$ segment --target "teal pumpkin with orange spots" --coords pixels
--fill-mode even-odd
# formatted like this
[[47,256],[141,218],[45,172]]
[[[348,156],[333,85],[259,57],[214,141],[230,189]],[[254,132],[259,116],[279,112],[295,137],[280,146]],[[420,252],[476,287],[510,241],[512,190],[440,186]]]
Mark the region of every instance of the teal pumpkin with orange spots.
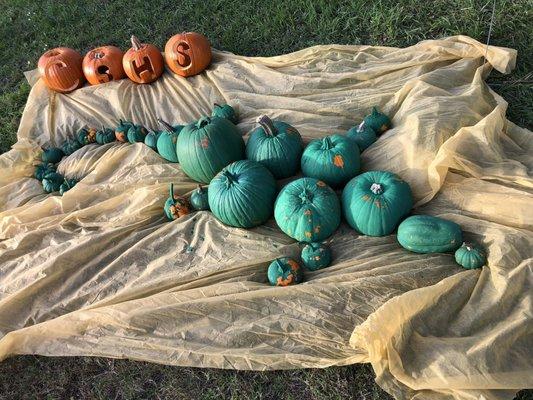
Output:
[[380,112],[377,107],[373,107],[371,114],[366,116],[363,121],[366,126],[374,130],[378,134],[383,134],[386,130],[390,129],[392,123],[390,119],[387,115]]
[[309,270],[313,271],[328,267],[330,265],[332,258],[331,250],[326,244],[322,243],[314,242],[304,244],[301,253],[301,258],[304,265]]
[[353,127],[347,131],[347,137],[354,141],[358,146],[361,153],[374,143],[377,139],[376,132],[372,128],[368,126],[363,122],[358,126]]
[[130,128],[134,126],[133,122],[121,120],[120,118],[119,123],[115,129],[115,134],[116,140],[123,143],[128,142],[128,138],[127,135]]
[[269,281],[272,286],[286,286],[298,284],[303,281],[303,271],[299,263],[291,257],[282,257],[274,260],[268,267],[267,276]]

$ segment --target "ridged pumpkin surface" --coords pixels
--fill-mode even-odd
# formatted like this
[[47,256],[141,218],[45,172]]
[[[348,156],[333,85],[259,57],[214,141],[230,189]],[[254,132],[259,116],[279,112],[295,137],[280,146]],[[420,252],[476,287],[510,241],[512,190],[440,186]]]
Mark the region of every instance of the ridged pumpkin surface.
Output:
[[197,189],[193,191],[190,197],[190,202],[193,209],[197,211],[209,210],[208,190],[209,189],[199,184]]
[[415,215],[406,219],[399,225],[397,236],[398,241],[402,246],[408,250],[419,253],[433,253],[454,251],[462,244],[462,232],[459,225],[451,221],[428,215]]
[[361,153],[374,143],[377,139],[376,133],[373,129],[368,126],[364,122],[357,126],[353,127],[349,129],[346,135],[357,144]]
[[164,121],[160,120],[158,122],[162,123],[165,128],[161,133],[157,140],[157,151],[162,157],[168,161],[178,163],[177,149],[176,147],[179,134],[183,130],[184,126],[180,125],[172,126]]
[[327,245],[323,243],[314,242],[305,244],[303,248],[302,247],[301,258],[303,263],[306,268],[313,271],[328,267],[330,265],[332,257],[331,250]]
[[456,250],[455,255],[455,259],[457,263],[466,269],[475,269],[480,268],[485,265],[487,260],[485,252],[482,248],[476,245],[469,243],[463,243],[463,245]]
[[287,257],[282,257],[274,260],[268,267],[267,276],[271,285],[274,286],[287,286],[297,284],[303,281],[303,271],[299,263],[294,259]]

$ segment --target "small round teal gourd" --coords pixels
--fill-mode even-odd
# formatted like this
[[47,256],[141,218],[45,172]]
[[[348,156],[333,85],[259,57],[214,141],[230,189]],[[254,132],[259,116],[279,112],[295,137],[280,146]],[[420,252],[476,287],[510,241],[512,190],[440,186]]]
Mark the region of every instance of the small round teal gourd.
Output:
[[340,187],[360,172],[360,156],[358,146],[351,140],[346,137],[339,134],[335,134],[321,139],[314,140],[308,144],[303,153],[301,160],[302,173],[306,176],[322,180],[332,187]]
[[148,132],[146,128],[144,126],[140,125],[133,124],[128,130],[127,133],[127,139],[129,143],[135,143],[139,142],[144,143],[144,140]]
[[401,246],[411,251],[419,253],[440,253],[454,251],[461,246],[462,241],[462,231],[459,225],[451,221],[428,215],[415,215],[405,219],[399,226],[397,234],[397,239]]
[[190,202],[193,209],[197,211],[209,210],[208,189],[202,185],[198,185],[197,189],[193,191],[190,197]]
[[306,243],[302,249],[301,258],[303,263],[306,268],[313,271],[328,267],[330,265],[332,257],[330,248],[326,244],[317,242]]
[[62,184],[60,185],[59,189],[60,195],[63,195],[72,188],[78,183],[78,180],[74,179],[65,178]]
[[113,129],[102,126],[102,128],[96,132],[96,142],[101,145],[114,142],[116,141],[115,133]]
[[252,131],[246,144],[246,157],[251,160],[259,162],[269,169],[276,179],[282,179],[296,174],[300,166],[300,160],[303,146],[302,139],[298,131],[290,125],[281,121],[272,121],[267,115],[262,115],[257,120],[260,126]]
[[395,174],[384,171],[369,171],[354,178],[347,184],[342,193],[342,204],[344,217],[350,226],[359,232],[371,236],[383,236],[392,233],[402,219],[408,215],[413,206],[413,199],[411,190],[408,184]]
[[227,225],[244,228],[250,228],[261,224],[268,220],[272,214],[273,206],[277,190],[275,179],[265,166],[250,160],[242,160],[231,163],[216,175],[210,183],[208,193],[209,207],[214,216]]
[[391,127],[391,121],[389,117],[378,110],[377,107],[373,107],[371,114],[366,116],[363,121],[366,126],[374,130],[378,134],[382,134]]
[[174,195],[173,185],[171,182],[169,189],[169,196],[166,201],[164,207],[164,212],[166,217],[171,221],[172,221],[190,213],[190,205],[188,201],[185,197],[179,196]]
[[291,257],[281,257],[272,261],[268,268],[267,275],[269,281],[272,286],[287,286],[297,284],[303,281],[303,271],[299,263]]
[[455,259],[457,263],[466,269],[476,269],[481,267],[486,264],[487,258],[484,250],[480,247],[474,244],[470,243],[463,243],[462,246],[457,249],[455,253]]
[[292,238],[302,242],[314,242],[323,240],[332,235],[340,224],[341,214],[339,199],[333,190],[322,181],[314,178],[301,178],[286,185],[279,194],[275,202],[274,211],[275,220],[282,231]]
[[153,150],[157,152],[157,141],[160,136],[162,132],[163,131],[152,131],[147,134],[145,138],[144,143]]
[[50,172],[46,174],[42,180],[42,184],[45,191],[49,193],[59,191],[60,187],[64,180],[64,178],[61,174],[54,172]]
[[80,149],[80,148],[84,146],[75,138],[71,138],[67,140],[61,145],[61,149],[66,156],[69,156],[76,151]]
[[358,146],[361,153],[365,150],[377,140],[377,137],[375,132],[372,128],[368,126],[363,122],[359,126],[353,127],[347,131],[347,137],[354,141]]
[[76,137],[78,141],[82,146],[94,143],[96,142],[96,129],[92,128],[82,128],[77,132]]
[[166,122],[160,119],[157,120],[165,127],[165,130],[162,132],[157,141],[157,150],[160,155],[168,161],[176,163],[178,162],[177,149],[177,142],[179,134],[183,130],[184,126],[180,125],[172,126]]
[[51,147],[53,148],[44,149],[42,155],[41,153],[41,158],[44,164],[45,163],[50,163],[54,164],[59,163],[64,156],[64,155],[63,151],[59,148],[55,147]]
[[188,125],[179,134],[177,144],[177,154],[182,170],[190,177],[198,182],[209,183],[217,173],[230,163],[244,158],[244,141],[237,127],[229,121],[223,118],[217,117],[206,117],[204,116],[196,122]]
[[128,142],[128,137],[127,137],[129,129],[134,126],[133,122],[121,120],[120,118],[119,123],[115,129],[115,134],[116,140],[123,143]]
[[42,181],[42,180],[47,173],[52,172],[56,172],[56,165],[55,165],[51,163],[44,163],[37,165],[37,166],[34,173],[34,177],[40,181]]
[[220,105],[216,103],[214,103],[214,107],[212,113],[212,117],[218,117],[225,118],[232,122],[233,124],[237,124],[238,123],[238,119],[235,111],[234,108],[227,104]]

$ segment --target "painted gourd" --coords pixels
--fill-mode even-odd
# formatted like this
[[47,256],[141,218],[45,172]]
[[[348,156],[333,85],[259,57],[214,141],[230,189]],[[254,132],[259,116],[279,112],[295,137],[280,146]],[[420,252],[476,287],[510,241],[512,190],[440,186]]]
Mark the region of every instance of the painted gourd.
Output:
[[157,144],[157,150],[160,155],[168,161],[176,163],[178,162],[177,149],[177,142],[179,134],[183,130],[184,126],[180,125],[172,126],[168,123],[160,119],[157,120],[164,126],[165,130],[161,134],[158,139]]
[[326,244],[317,242],[310,243],[306,243],[303,247],[301,253],[301,258],[304,266],[309,270],[313,271],[328,267],[330,265],[332,257],[330,248]]
[[275,178],[280,179],[295,175],[299,169],[302,150],[303,146],[302,139],[298,131],[293,127],[285,122],[277,121],[272,121],[267,115],[262,115],[256,121],[261,125],[251,132],[246,145],[246,158],[256,161],[268,168]]
[[56,167],[54,164],[48,163],[38,164],[34,172],[34,176],[37,180],[42,181],[42,180],[47,173],[52,172],[56,172]]
[[96,142],[96,129],[92,128],[82,128],[77,132],[76,136],[78,141],[82,146],[94,143]]
[[144,143],[144,140],[148,132],[146,128],[144,126],[140,125],[133,124],[128,130],[127,133],[127,139],[129,143],[135,143],[139,142]]
[[186,77],[195,75],[201,72],[210,64],[212,56],[211,47],[208,39],[202,34],[194,32],[184,32],[172,36],[166,43],[164,52],[166,61],[169,68],[178,75]]
[[359,126],[350,128],[347,133],[347,137],[354,141],[358,146],[361,153],[365,150],[377,140],[377,137],[375,131],[364,123],[363,121]]
[[59,148],[55,147],[52,148],[44,149],[42,155],[41,153],[41,158],[44,164],[45,163],[50,163],[54,164],[59,163],[64,156],[64,155],[63,151]]
[[59,47],[47,51],[38,59],[38,69],[41,77],[47,87],[57,92],[66,93],[70,92],[82,86],[86,80],[82,68],[82,56],[76,51],[72,49],[64,47]]
[[332,187],[338,187],[342,186],[360,172],[360,154],[358,146],[351,140],[346,137],[339,134],[333,135],[311,141],[305,149],[302,155],[301,162],[301,168],[304,175],[310,177],[322,180]]
[[216,117],[225,118],[232,122],[232,123],[236,124],[238,123],[238,119],[235,111],[233,107],[227,104],[220,105],[216,103],[214,103],[214,107],[212,113],[212,117]]
[[68,139],[61,145],[61,149],[67,157],[82,147],[84,146],[79,142],[77,138],[70,138],[72,139]]
[[179,196],[174,195],[173,184],[170,184],[169,197],[166,201],[164,207],[164,212],[167,218],[172,221],[190,213],[190,205],[186,198]]
[[146,136],[144,140],[144,143],[153,150],[157,152],[157,141],[160,136],[162,132],[163,131],[159,131],[155,130],[157,131],[150,131]]
[[391,121],[389,117],[378,110],[377,107],[373,107],[371,114],[366,116],[363,121],[366,126],[374,130],[378,134],[382,134],[391,127]]
[[197,211],[209,210],[208,188],[207,190],[203,185],[198,185],[198,188],[191,193],[190,201],[192,208]]
[[115,134],[116,140],[123,143],[128,142],[128,140],[127,135],[130,128],[135,125],[132,122],[128,121],[124,121],[120,118],[119,123],[115,129]]
[[122,61],[124,53],[117,47],[108,45],[110,46],[102,46],[89,51],[85,56],[82,63],[83,72],[88,81],[91,85],[95,85],[121,79],[125,77]]
[[402,219],[409,213],[413,206],[413,199],[411,190],[409,185],[395,174],[384,171],[369,171],[354,178],[347,184],[342,193],[342,205],[344,217],[350,226],[359,232],[371,236],[383,236],[392,233]]
[[65,193],[75,186],[78,182],[76,179],[71,179],[65,178],[63,182],[60,186],[59,189],[60,195],[64,195],[64,193]]
[[59,189],[64,180],[64,177],[60,174],[56,172],[50,172],[46,174],[42,180],[42,184],[45,191],[49,193],[59,191]]
[[208,193],[209,208],[214,215],[225,224],[236,227],[249,228],[262,224],[271,217],[277,190],[275,179],[265,166],[250,160],[241,160],[230,164],[217,174],[210,183]]
[[398,227],[397,238],[401,246],[408,250],[419,253],[437,253],[454,251],[461,246],[462,241],[462,232],[459,225],[451,221],[428,215],[415,215],[404,220]]
[[194,123],[190,124],[183,128],[178,137],[177,146],[177,154],[182,170],[190,177],[198,182],[209,183],[217,173],[230,163],[244,158],[244,141],[239,131],[235,125],[226,119],[217,117],[208,117],[204,116]]
[[101,145],[114,142],[116,139],[115,133],[113,129],[104,127],[102,125],[102,128],[96,132],[96,142]]
[[340,224],[341,214],[339,199],[333,190],[322,181],[314,178],[301,178],[286,185],[279,194],[275,202],[274,213],[275,219],[281,230],[289,236],[301,242],[314,242],[323,240],[332,235]]
[[455,259],[457,263],[466,269],[475,269],[480,268],[485,265],[487,260],[485,252],[482,248],[474,244],[470,243],[463,243],[462,246],[457,249],[455,253]]
[[151,83],[160,77],[164,70],[164,62],[163,57],[160,51],[155,45],[151,44],[142,43],[136,36],[132,35],[131,40],[132,47],[125,53],[122,59],[123,66],[125,73],[133,82],[143,84]]
[[303,281],[303,271],[299,263],[294,259],[287,257],[282,257],[274,260],[268,267],[267,276],[269,281],[272,286],[287,286],[297,284]]

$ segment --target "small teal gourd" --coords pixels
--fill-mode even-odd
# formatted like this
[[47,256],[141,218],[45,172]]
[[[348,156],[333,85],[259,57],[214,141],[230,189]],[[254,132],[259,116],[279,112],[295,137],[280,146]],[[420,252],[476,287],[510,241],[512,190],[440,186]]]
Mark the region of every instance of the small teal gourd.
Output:
[[232,122],[232,123],[237,124],[238,122],[238,118],[235,111],[233,107],[227,104],[220,105],[216,103],[214,103],[214,107],[212,113],[212,117],[218,117],[225,118]]
[[252,131],[246,144],[246,157],[251,160],[259,162],[269,169],[276,179],[282,179],[296,174],[300,166],[300,160],[303,146],[302,139],[298,131],[290,125],[281,121],[272,121],[267,115],[262,115],[257,119],[257,123],[261,126]]
[[179,196],[174,195],[173,184],[170,184],[169,191],[169,196],[165,203],[164,208],[164,212],[167,218],[171,221],[179,218],[190,213],[190,205],[186,198]]
[[78,180],[74,179],[65,178],[62,184],[60,185],[59,189],[60,195],[63,195],[72,188],[78,183]]
[[42,184],[45,191],[49,193],[55,192],[59,191],[59,189],[64,180],[64,178],[61,174],[54,172],[50,172],[46,174],[42,180]]
[[353,127],[347,131],[347,137],[354,141],[358,146],[361,153],[365,150],[377,140],[377,137],[375,132],[372,128],[368,126],[363,122],[359,126]]
[[216,175],[210,183],[208,193],[209,208],[215,217],[227,225],[244,228],[250,228],[262,224],[272,216],[273,205],[277,190],[275,179],[265,166],[250,160],[242,160],[231,163]]
[[459,225],[451,221],[428,215],[415,215],[405,219],[399,226],[397,234],[397,239],[401,246],[411,251],[419,253],[440,253],[454,251],[461,246],[462,241],[462,231]]
[[96,132],[96,142],[101,145],[114,142],[116,141],[115,133],[113,129],[102,126],[102,128]]
[[37,180],[42,181],[42,180],[47,173],[52,172],[56,172],[56,165],[55,165],[51,163],[43,163],[38,165],[37,164],[34,174],[34,176]]
[[76,151],[80,149],[80,148],[84,146],[79,142],[77,138],[71,138],[67,140],[61,145],[61,149],[66,156],[69,156]]
[[309,270],[313,271],[328,267],[330,265],[332,257],[330,248],[326,244],[317,242],[311,242],[304,245],[301,252],[301,258],[304,265]]
[[267,276],[269,281],[272,286],[287,286],[297,284],[303,281],[303,271],[299,263],[295,260],[289,257],[282,257],[274,260],[268,267]]
[[466,269],[475,269],[480,268],[486,264],[487,258],[485,252],[481,247],[471,243],[463,243],[462,246],[457,249],[455,253],[455,259],[457,263]]
[[378,134],[382,134],[391,127],[391,121],[389,117],[378,110],[377,107],[373,107],[371,114],[366,116],[363,121],[367,127],[371,128]]
[[304,175],[321,180],[333,187],[341,187],[352,178],[360,172],[360,158],[359,149],[355,142],[342,135],[336,134],[311,141],[305,149],[301,159],[301,168]]
[[333,190],[322,181],[314,178],[301,178],[286,185],[279,194],[275,202],[274,211],[275,220],[282,231],[292,238],[302,242],[314,242],[323,240],[332,235],[339,225],[341,216],[339,199]]
[[127,135],[130,128],[134,126],[133,122],[121,120],[120,118],[119,123],[115,129],[115,134],[116,140],[123,143],[128,142],[128,140]]
[[127,133],[127,139],[129,143],[137,143],[139,142],[144,143],[144,140],[148,132],[146,128],[144,126],[140,125],[133,124],[128,130]]
[[408,215],[413,206],[413,199],[411,190],[408,184],[395,174],[384,171],[369,171],[354,178],[347,184],[342,193],[342,204],[344,217],[350,226],[359,232],[371,236],[383,236],[392,233],[402,219]]
[[157,141],[160,136],[162,132],[163,131],[159,131],[155,130],[157,131],[152,131],[147,134],[145,138],[144,143],[153,150],[157,152]]
[[168,161],[176,163],[179,162],[177,154],[177,142],[179,134],[183,130],[184,126],[182,125],[171,126],[170,124],[166,122],[161,119],[158,119],[159,123],[163,125],[165,129],[161,134],[158,139],[157,144],[157,150],[160,155]]
[[82,128],[77,132],[76,137],[78,141],[82,146],[94,143],[96,142],[96,129],[92,128]]
[[209,210],[208,189],[202,185],[198,185],[197,189],[193,191],[190,198],[190,202],[193,209],[197,211]]
[[44,164],[45,163],[50,163],[55,164],[59,163],[64,156],[64,155],[63,151],[59,148],[55,147],[51,147],[53,148],[44,149],[42,155],[41,153],[41,158]]

